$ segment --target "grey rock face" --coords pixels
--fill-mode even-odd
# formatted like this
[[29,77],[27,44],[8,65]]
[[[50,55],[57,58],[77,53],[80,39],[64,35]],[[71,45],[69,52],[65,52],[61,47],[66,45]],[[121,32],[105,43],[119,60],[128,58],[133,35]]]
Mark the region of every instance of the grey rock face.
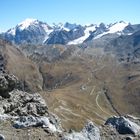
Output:
[[106,122],[105,125],[111,125],[116,128],[117,131],[121,134],[138,134],[140,131],[140,126],[135,123],[124,117],[113,117],[109,118]]
[[9,75],[5,73],[1,73],[0,76],[0,96],[7,98],[11,96],[10,95],[9,92],[13,90],[18,84],[18,79],[13,75]]
[[[3,122],[10,121],[12,124],[14,128],[36,127],[40,127],[42,128],[49,133],[53,134],[54,133],[60,133],[62,130],[60,123],[58,120],[58,118],[54,115],[48,112],[48,108],[46,104],[44,99],[37,93],[28,93],[17,89],[18,79],[13,75],[9,75],[5,73],[0,73],[0,117],[0,121]],[[0,140],[5,140],[5,137],[2,135],[0,135]]]
[[45,102],[41,96],[37,93],[32,94],[18,90],[17,89],[10,92],[9,93],[9,98],[1,98],[0,111],[0,119],[1,121],[6,120],[12,120],[13,126],[13,127],[17,128],[34,127],[42,127],[46,131],[51,133],[60,132],[61,132],[61,127],[60,123],[55,115],[51,114],[48,112],[48,108]]
[[74,132],[65,136],[63,136],[65,137],[61,139],[63,140],[100,140],[100,133],[99,128],[94,125],[93,122],[89,121],[82,130],[81,132]]
[[6,102],[5,100],[3,104],[4,113],[8,114],[11,116],[16,116],[14,117],[15,118],[11,117],[13,120],[13,127],[17,128],[34,127],[42,127],[46,129],[48,129],[49,132],[57,132],[61,131],[61,127],[59,122],[58,122],[56,117],[49,113],[48,110],[47,106],[45,102],[40,95],[36,93],[34,94],[29,94],[29,93],[17,90],[13,90],[15,91],[10,92],[10,97]]
[[55,30],[50,34],[48,39],[46,40],[44,44],[63,44],[63,45],[68,43],[70,41],[78,38],[84,35],[84,29],[83,27],[79,25],[79,26],[74,27],[76,28],[71,28],[71,29],[70,31],[60,30]]
[[68,42],[68,38],[67,31],[62,31],[64,30],[61,31],[57,30],[59,31],[55,31],[51,33],[49,39],[45,41],[45,44],[66,44]]
[[83,41],[86,42],[93,40],[95,36],[96,37],[98,35],[103,33],[104,32],[108,31],[108,30],[104,23],[102,23],[98,26],[100,27],[96,27],[96,30],[92,32],[91,33],[87,39]]
[[66,22],[64,26],[66,28],[70,30],[72,30],[79,26],[80,25],[74,24],[73,24]]
[[133,25],[129,24],[124,30],[123,33],[126,34],[133,33],[139,31],[140,27],[140,24],[137,24]]
[[34,94],[29,94],[29,93],[17,90],[14,90],[9,93],[10,97],[9,99],[2,101],[4,112],[9,114],[12,115],[16,116],[17,115],[21,116],[34,115],[36,116],[45,114],[45,112],[46,114],[48,109],[46,104],[44,100],[42,99],[40,95],[36,93]]
[[140,56],[140,31],[138,31],[131,35],[121,36],[111,41],[109,45],[107,46],[110,46],[110,51],[112,50],[116,55],[120,61],[129,62],[139,62]]

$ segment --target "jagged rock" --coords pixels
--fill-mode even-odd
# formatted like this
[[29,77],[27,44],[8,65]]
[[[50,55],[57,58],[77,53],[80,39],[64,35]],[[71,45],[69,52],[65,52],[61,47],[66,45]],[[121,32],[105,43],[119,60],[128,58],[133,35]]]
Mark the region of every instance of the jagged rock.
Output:
[[[38,93],[30,94],[29,93],[18,90],[14,90],[10,92],[7,92],[9,96],[8,97],[10,98],[3,98],[3,96],[1,97],[0,112],[1,114],[5,113],[9,113],[8,114],[16,116],[17,115],[22,116],[33,115],[38,116],[46,114],[48,114],[48,108],[45,102],[42,98]],[[6,94],[5,91],[4,94]]]
[[81,132],[73,132],[70,134],[68,134],[61,139],[63,140],[100,140],[100,132],[98,127],[93,124],[93,122],[89,121],[82,130]]
[[1,102],[3,106],[4,112],[7,113],[11,114],[12,115],[16,115],[23,116],[32,115],[39,116],[49,112],[46,111],[48,110],[47,106],[45,102],[38,93],[30,94],[29,93],[17,90],[14,90],[9,93],[10,97],[8,99]]
[[18,84],[18,80],[17,77],[16,77],[13,75],[11,75],[5,74],[5,77],[8,82],[8,91],[12,91],[17,85]]
[[54,124],[48,119],[50,118],[45,116],[43,117],[36,117],[29,115],[31,116],[22,116],[18,118],[14,121],[13,127],[17,128],[21,128],[34,127],[42,127],[48,130],[49,131],[54,133],[55,132],[61,132],[61,127],[60,129],[59,124]]
[[18,108],[18,104],[12,102],[10,103],[6,102],[5,104],[4,102],[3,108],[5,113],[9,113],[15,109],[17,106]]
[[61,126],[58,120],[57,120],[58,118],[54,115],[48,112],[48,110],[47,106],[45,102],[42,98],[38,93],[33,94],[29,94],[29,93],[17,90],[14,90],[9,93],[10,97],[3,100],[1,102],[0,108],[2,112],[0,112],[0,120],[12,120],[13,124],[14,127],[16,128],[35,127],[41,127],[49,132],[53,133],[57,132],[61,132]]
[[[6,74],[7,73],[0,73],[0,103],[1,101],[0,108],[0,121],[3,122],[8,121],[12,122],[13,126],[13,127],[17,128],[36,127],[41,127],[46,131],[52,134],[59,133],[63,132],[59,121],[57,120],[58,118],[54,115],[48,112],[48,108],[46,104],[44,99],[37,93],[28,93],[17,89],[18,80],[17,79],[15,76]],[[5,139],[1,134],[0,136],[0,140],[4,140]]]
[[54,115],[50,113],[48,113],[48,109],[46,103],[38,93],[33,94],[29,94],[29,93],[17,90],[14,90],[9,93],[10,97],[3,100],[1,102],[0,108],[2,112],[0,112],[0,120],[12,120],[13,124],[14,127],[17,128],[36,127],[41,127],[51,133],[60,132],[61,132],[61,126],[58,120],[57,120],[58,118]]
[[138,134],[140,131],[140,126],[137,124],[129,120],[129,119],[122,116],[120,117],[118,117],[114,116],[110,118],[106,121],[105,125],[111,125],[116,128],[117,131],[121,134]]
[[16,128],[24,128],[32,126],[42,126],[43,124],[43,122],[39,121],[42,119],[38,120],[40,119],[38,117],[30,116],[21,116],[15,120],[13,126]]
[[9,75],[5,73],[1,73],[0,76],[0,96],[4,97],[5,98],[9,98],[10,96],[9,92],[13,90],[13,89],[17,87],[18,83],[18,79],[13,75]]
[[83,134],[90,139],[99,140],[100,138],[100,132],[98,127],[93,124],[93,122],[89,121],[85,126],[82,131]]
[[0,140],[5,140],[5,138],[1,133],[0,136]]

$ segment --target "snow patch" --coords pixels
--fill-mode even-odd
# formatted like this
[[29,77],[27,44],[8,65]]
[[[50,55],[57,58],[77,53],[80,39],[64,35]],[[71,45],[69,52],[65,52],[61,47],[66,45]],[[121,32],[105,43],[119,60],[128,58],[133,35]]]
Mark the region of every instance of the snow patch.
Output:
[[96,30],[96,26],[94,25],[92,26],[90,26],[86,27],[85,31],[84,32],[85,35],[79,38],[72,41],[68,42],[68,45],[74,45],[83,43],[89,36],[90,34],[90,32],[92,32]]
[[42,24],[42,26],[45,31],[46,32],[50,31],[50,30],[47,24]]
[[68,32],[70,31],[70,29],[63,27],[62,29]]
[[113,33],[122,31],[127,25],[128,27],[128,23],[122,22],[120,22],[115,24],[109,28],[109,33]]
[[47,127],[53,132],[59,131],[56,129],[56,128],[54,124],[50,123],[49,119],[46,117],[41,117],[40,121],[43,123],[43,127]]
[[44,44],[46,40],[47,41],[48,38],[49,40],[49,36],[52,31],[53,33],[53,29],[49,30],[45,29],[46,33],[46,35],[43,42]]
[[32,19],[28,18],[22,22],[17,25],[20,26],[20,29],[23,30],[29,27],[31,24],[36,23],[39,21],[36,19]]
[[118,22],[114,24],[110,24],[112,25],[108,26],[109,28],[108,29],[109,31],[103,33],[96,36],[94,39],[97,39],[103,36],[104,35],[114,33],[122,34],[121,33],[124,29],[127,25],[128,26],[129,23],[122,22]]

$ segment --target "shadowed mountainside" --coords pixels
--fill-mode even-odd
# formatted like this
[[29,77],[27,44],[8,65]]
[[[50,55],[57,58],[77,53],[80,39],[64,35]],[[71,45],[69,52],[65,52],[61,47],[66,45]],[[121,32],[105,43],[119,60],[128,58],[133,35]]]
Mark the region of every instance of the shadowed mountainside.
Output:
[[1,40],[0,41],[0,54],[2,58],[1,59],[2,67],[4,67],[4,70],[8,72],[9,73],[13,74],[18,77],[23,84],[24,84],[25,90],[35,91],[40,90],[42,89],[43,81],[41,74],[39,72],[38,68],[35,64],[35,63],[31,61],[31,60],[26,57],[25,56],[21,51],[8,42]]

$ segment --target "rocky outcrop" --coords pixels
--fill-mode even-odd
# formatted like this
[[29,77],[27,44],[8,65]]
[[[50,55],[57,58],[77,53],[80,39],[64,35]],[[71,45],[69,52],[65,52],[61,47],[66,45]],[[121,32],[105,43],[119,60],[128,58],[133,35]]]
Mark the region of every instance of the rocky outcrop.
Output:
[[65,134],[64,135],[61,140],[121,140],[119,139],[126,140],[138,140],[140,136],[139,132],[140,132],[139,120],[131,117],[125,116],[115,117],[113,116],[106,121],[105,125],[101,125],[100,127],[97,127],[93,122],[89,121],[88,122],[83,129],[79,132],[72,131],[72,132]]
[[70,134],[68,134],[61,139],[63,140],[100,140],[100,132],[98,127],[93,124],[93,122],[89,121],[82,130],[81,132],[73,132]]
[[136,134],[140,133],[140,126],[137,124],[131,121],[127,118],[123,117],[124,116],[118,117],[115,116],[110,118],[106,121],[105,125],[111,125],[116,128],[117,131],[121,134],[131,134],[138,135]]
[[8,119],[9,118],[13,119],[13,126],[16,128],[32,127],[36,127],[41,126],[39,127],[47,128],[54,132],[59,130],[59,131],[61,130],[58,124],[59,124],[58,118],[55,115],[51,114],[48,112],[48,108],[45,102],[39,94],[37,93],[32,94],[18,90],[14,90],[9,93],[10,97],[4,100],[1,100],[1,107],[0,105],[1,111],[3,108],[3,114],[7,114],[9,115]]
[[41,127],[46,130],[45,131],[53,133],[57,132],[61,132],[61,128],[59,120],[56,116],[48,112],[48,108],[45,102],[39,94],[37,93],[32,94],[18,90],[14,90],[9,93],[9,98],[1,98],[0,113],[0,120],[12,120],[12,123],[13,127],[17,128],[34,127]]
[[11,75],[4,73],[0,73],[0,103],[1,101],[0,108],[0,121],[6,120],[8,121],[10,120],[12,124],[12,126],[16,128],[35,127],[42,127],[46,131],[50,133],[61,132],[61,126],[58,118],[54,115],[50,113],[44,99],[37,93],[29,93],[22,91],[18,89],[20,87],[18,79],[13,75]]
[[80,26],[77,26],[69,31],[63,30],[58,30],[58,29],[53,31],[49,36],[49,38],[43,43],[46,44],[62,44],[64,45],[68,43],[68,42],[83,36],[84,34],[84,27],[83,27],[79,25]]
[[48,131],[55,132],[59,131],[60,133],[61,131],[57,125],[56,123],[52,123],[49,119],[49,117],[36,117],[29,115],[31,116],[22,116],[18,118],[14,121],[13,127],[18,128],[34,127],[36,127],[48,128]]
[[4,113],[7,113],[13,116],[13,115],[15,116],[19,115],[17,116],[23,116],[32,115],[36,116],[45,115],[43,114],[48,113],[47,110],[48,110],[47,106],[45,102],[41,97],[40,95],[36,93],[32,94],[18,90],[14,90],[10,92],[9,93],[9,98],[6,99],[1,101],[1,108],[5,109],[4,110]]
[[17,78],[13,75],[9,75],[5,73],[1,73],[0,76],[0,96],[5,97],[5,98],[10,97],[9,92],[13,90],[13,89],[19,85],[19,82]]

